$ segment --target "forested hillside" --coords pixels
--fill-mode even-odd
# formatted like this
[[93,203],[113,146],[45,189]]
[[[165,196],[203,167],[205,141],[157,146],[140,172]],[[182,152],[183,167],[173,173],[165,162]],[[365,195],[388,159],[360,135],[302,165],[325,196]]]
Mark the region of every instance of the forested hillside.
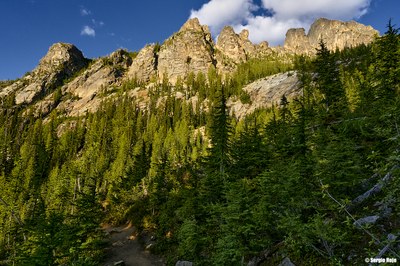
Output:
[[[400,233],[400,141],[400,32],[389,23],[387,33],[370,44],[335,52],[329,51],[322,40],[315,58],[297,56],[293,64],[254,60],[240,66],[233,75],[221,77],[212,67],[207,74],[190,75],[173,86],[166,80],[149,89],[150,103],[143,109],[130,96],[128,92],[143,84],[136,80],[127,81],[114,91],[115,97],[105,98],[98,111],[77,117],[65,117],[55,108],[47,118],[39,118],[32,105],[16,105],[12,93],[1,101],[0,117],[0,265],[101,265],[107,241],[100,225],[130,222],[142,232],[155,236],[156,242],[151,251],[165,257],[168,266],[179,260],[191,261],[198,265],[277,265],[287,256],[296,265],[363,265],[365,258],[381,257],[400,258],[400,245],[397,239]],[[227,111],[227,99],[232,96],[249,103],[248,95],[241,90],[244,85],[259,78],[294,69],[301,82],[302,95],[294,99],[282,97],[280,104],[268,109],[260,109],[240,120]],[[198,95],[198,102],[188,101],[194,95]],[[175,97],[178,90],[184,97]]]

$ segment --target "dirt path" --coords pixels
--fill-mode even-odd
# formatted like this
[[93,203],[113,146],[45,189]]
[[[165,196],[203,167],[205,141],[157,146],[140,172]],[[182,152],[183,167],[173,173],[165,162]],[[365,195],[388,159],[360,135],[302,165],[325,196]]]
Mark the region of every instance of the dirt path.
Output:
[[127,226],[115,227],[105,227],[104,230],[110,234],[110,239],[111,247],[107,250],[107,254],[106,261],[102,264],[105,266],[113,266],[115,262],[123,261],[125,266],[160,266],[164,265],[163,261],[158,257],[143,249],[139,242],[137,238],[136,231],[135,227],[128,225]]

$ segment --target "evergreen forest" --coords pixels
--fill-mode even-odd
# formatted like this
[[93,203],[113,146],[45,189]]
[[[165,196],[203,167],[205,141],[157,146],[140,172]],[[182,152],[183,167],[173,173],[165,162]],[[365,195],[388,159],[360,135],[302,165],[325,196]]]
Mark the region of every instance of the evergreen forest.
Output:
[[[104,100],[98,111],[78,117],[65,117],[55,111],[45,117],[37,116],[32,106],[16,105],[13,94],[2,100],[0,111],[0,265],[102,265],[107,240],[101,225],[132,223],[142,233],[153,235],[157,241],[150,251],[163,257],[167,265],[174,265],[179,260],[190,261],[197,265],[277,265],[287,256],[296,265],[365,265],[364,258],[387,257],[400,259],[400,113],[400,31],[389,23],[386,33],[371,44],[334,52],[328,50],[322,40],[315,57],[298,56],[284,63],[276,60],[254,60],[242,65],[230,76],[221,76],[213,68],[206,74],[190,75],[173,86],[164,80],[151,89],[148,108],[141,108],[126,92],[144,84],[132,79],[116,89],[118,96]],[[242,119],[237,119],[227,108],[228,99],[234,97],[251,104],[249,97],[241,87],[257,79],[289,70],[295,71],[300,81],[301,93],[295,98],[283,97],[278,105],[258,110]],[[194,103],[174,96],[176,91],[182,91],[184,95],[198,95],[199,101]]]

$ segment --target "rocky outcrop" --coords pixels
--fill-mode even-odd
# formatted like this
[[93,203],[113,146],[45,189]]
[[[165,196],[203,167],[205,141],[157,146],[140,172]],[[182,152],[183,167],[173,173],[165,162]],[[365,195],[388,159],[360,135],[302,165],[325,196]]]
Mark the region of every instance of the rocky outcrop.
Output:
[[15,92],[16,104],[26,103],[31,103],[34,99],[39,97],[39,96],[47,94],[62,84],[64,80],[69,78],[87,65],[88,60],[84,58],[83,53],[73,45],[64,43],[56,43],[50,47],[48,52],[40,61],[39,65],[31,73],[26,75],[22,79],[1,91],[0,96],[8,95],[10,93]]
[[176,266],[193,266],[193,263],[188,261],[177,261],[175,265]]
[[296,29],[289,29],[286,34],[286,38],[285,40],[284,47],[287,51],[288,50],[297,54],[308,54],[312,52],[313,52],[313,47],[311,47],[308,36],[306,35],[305,30],[304,28],[298,28]]
[[[184,78],[190,73],[207,73],[211,66],[215,66],[221,74],[232,73],[240,63],[246,62],[251,59],[267,56],[273,54],[275,60],[292,60],[291,54],[314,54],[321,39],[325,41],[328,48],[332,49],[349,47],[371,42],[378,33],[370,27],[354,22],[343,22],[324,19],[319,19],[312,25],[308,34],[302,29],[291,29],[287,33],[284,47],[269,47],[267,41],[256,45],[251,43],[248,38],[250,33],[246,30],[242,30],[239,34],[235,33],[232,27],[225,27],[221,32],[215,45],[208,28],[200,24],[198,18],[187,20],[180,30],[165,41],[161,46],[154,44],[145,46],[134,58],[127,51],[119,50],[109,56],[95,60],[88,66],[89,60],[85,59],[81,51],[71,44],[58,43],[52,46],[36,68],[29,74],[10,85],[5,82],[0,90],[0,97],[14,93],[18,104],[35,102],[36,108],[42,114],[47,114],[56,108],[63,114],[67,116],[74,116],[97,110],[100,103],[105,97],[109,97],[123,82],[135,78],[144,83],[148,83],[152,81],[160,81],[166,78],[174,85],[179,77]],[[279,103],[283,95],[289,98],[299,93],[296,73],[289,72],[262,79],[246,86],[244,90],[250,97],[252,104],[242,104],[238,99],[230,99],[231,112],[237,116],[242,117],[260,107],[266,107]],[[148,89],[147,85],[140,88],[132,88],[127,94],[138,100],[141,107],[145,108],[148,101]]]
[[158,75],[160,80],[166,76],[170,82],[174,84],[179,76],[183,78],[189,73],[192,72],[196,74],[200,72],[206,73],[211,66],[215,64],[214,59],[214,44],[209,30],[207,26],[201,26],[197,18],[194,18],[187,21],[178,32],[165,41],[161,46],[158,56]]
[[297,29],[291,29],[287,32],[284,47],[287,51],[298,54],[306,54],[310,55],[315,54],[316,50],[319,46],[320,41],[322,40],[327,44],[328,49],[333,50],[337,49],[342,50],[347,47],[355,47],[362,44],[370,44],[379,33],[370,26],[366,26],[355,21],[345,22],[334,20],[330,20],[322,18],[315,21],[311,26],[307,36],[303,28]]
[[248,58],[255,57],[259,49],[265,47],[265,44],[267,48],[268,47],[268,43],[266,41],[261,44],[263,45],[259,46],[255,45],[249,40],[249,32],[247,29],[243,29],[239,34],[239,44],[242,46],[246,53]]
[[71,74],[85,66],[85,59],[81,51],[71,44],[63,43],[56,43],[50,47],[47,54],[41,59],[39,64],[36,70],[35,70],[38,74],[43,73],[50,73],[58,69],[63,70],[67,74]]
[[62,113],[68,116],[77,116],[83,114],[88,111],[96,111],[101,102],[102,98],[112,91],[115,87],[120,86],[125,73],[132,63],[132,59],[126,51],[122,50],[117,50],[117,51],[106,57],[97,60],[92,64],[80,75],[61,87],[61,99],[60,103],[55,102],[56,98],[54,93],[49,95],[41,101],[36,104],[38,110],[45,114],[56,108]]
[[365,225],[374,224],[375,224],[380,217],[376,215],[372,216],[369,216],[361,218],[357,220],[353,223],[356,227],[361,228]]
[[153,44],[146,46],[140,50],[137,56],[133,61],[131,66],[128,71],[127,76],[128,79],[133,79],[135,78],[143,82],[149,82],[152,77],[156,76],[157,72],[157,57],[156,52],[157,45]]
[[286,257],[278,266],[295,266],[290,259],[291,258]]
[[327,44],[328,49],[334,50],[335,49],[343,50],[344,48],[351,47],[355,47],[361,44],[366,44],[371,43],[374,39],[379,33],[370,26],[366,26],[355,21],[345,22],[334,20],[330,20],[322,18],[313,23],[308,34],[311,46],[316,47],[318,46],[321,39]]
[[238,118],[242,118],[259,108],[270,107],[273,105],[279,105],[283,95],[289,99],[299,95],[301,91],[300,88],[300,84],[296,72],[292,72],[288,72],[274,75],[273,76],[261,79],[247,85],[243,89],[250,97],[251,103],[244,104],[239,100],[229,99],[227,103],[231,115],[234,115]]
[[253,44],[249,39],[249,31],[245,29],[238,34],[236,34],[231,26],[225,26],[219,35],[216,45],[216,51],[217,69],[222,73],[230,72],[234,70],[238,64],[243,63],[252,58],[262,57],[271,54],[271,50],[268,45],[268,42],[263,42],[257,45]]
[[122,49],[118,49],[118,50],[112,53],[107,57],[104,58],[105,64],[114,67],[114,69],[119,69],[120,71],[119,75],[122,76],[131,65],[132,63],[132,59],[128,52],[126,50]]
[[[240,36],[236,34],[231,26],[224,27],[219,36],[216,44],[216,48],[225,56],[237,64],[243,62],[245,62],[247,58],[247,54],[245,48],[241,45],[245,42],[242,39],[242,37],[246,38],[249,35],[241,34]],[[254,48],[251,43],[247,46]]]

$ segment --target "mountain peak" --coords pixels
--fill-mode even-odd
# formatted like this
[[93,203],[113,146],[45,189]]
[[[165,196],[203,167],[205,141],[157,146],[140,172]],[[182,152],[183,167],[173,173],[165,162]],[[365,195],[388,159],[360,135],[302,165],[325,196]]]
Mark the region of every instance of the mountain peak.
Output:
[[220,33],[217,41],[216,48],[224,54],[224,55],[235,63],[244,62],[247,58],[245,49],[243,46],[243,42],[242,37],[235,33],[235,32],[231,26],[225,26]]
[[286,35],[284,47],[289,51],[300,54],[315,54],[316,49],[319,45],[320,41],[322,40],[327,44],[328,49],[333,50],[337,49],[342,50],[347,47],[354,47],[363,44],[371,43],[375,37],[379,35],[378,31],[377,31],[370,26],[366,26],[360,23],[353,21],[346,22],[335,20],[331,20],[324,18],[318,18],[311,26],[307,36],[304,29],[305,28],[289,29]]
[[[371,27],[353,21],[345,22],[330,20],[325,18],[317,19],[312,25],[308,33],[303,28],[287,30],[284,47],[269,47],[267,41],[254,46],[249,39],[249,31],[244,29],[238,35],[231,26],[224,27],[218,37],[216,45],[211,36],[208,26],[200,24],[199,18],[191,18],[184,23],[178,33],[174,34],[159,46],[155,45],[147,46],[140,51],[137,56],[133,59],[121,49],[104,59],[115,68],[129,71],[114,71],[105,67],[100,62],[87,71],[81,79],[83,85],[75,84],[79,90],[88,91],[86,85],[91,88],[91,92],[98,91],[100,86],[115,84],[121,79],[131,79],[136,78],[147,83],[153,78],[161,81],[165,76],[173,85],[179,78],[185,78],[191,73],[206,73],[213,66],[221,73],[229,73],[235,70],[238,64],[245,62],[253,58],[261,58],[275,53],[284,57],[287,54],[303,54],[314,55],[321,39],[325,41],[327,47],[331,50],[371,43],[379,33]],[[16,103],[30,103],[53,91],[76,73],[87,65],[87,61],[80,50],[70,43],[55,43],[49,49],[46,55],[41,59],[39,64],[32,72],[13,84],[4,88],[0,92],[0,97],[16,92]],[[107,82],[101,84],[100,80]]]
[[40,72],[52,72],[54,69],[59,68],[67,67],[70,72],[73,72],[80,68],[84,65],[86,60],[83,55],[81,51],[72,44],[64,43],[54,43],[49,49],[47,53],[40,61],[39,65],[37,69]]
[[196,74],[200,72],[206,73],[211,65],[214,63],[213,52],[214,44],[208,26],[202,26],[197,18],[191,18],[181,28],[177,34],[175,34],[169,38],[161,45],[160,50],[157,54],[157,66],[158,76],[161,81],[166,75],[171,83],[175,83],[178,77],[184,78],[188,74],[192,72]]
[[249,36],[249,31],[247,29],[243,29],[240,33],[239,35],[242,40],[248,40]]
[[16,92],[15,100],[17,104],[24,103],[30,103],[41,95],[46,94],[63,84],[64,80],[70,77],[75,73],[87,65],[87,60],[83,55],[81,51],[71,44],[63,43],[54,43],[49,49],[46,55],[40,60],[39,64],[32,72],[25,76],[19,81],[4,89],[0,95],[6,95],[14,91]]
[[180,29],[179,32],[188,31],[199,31],[199,32],[203,31],[203,28],[198,18],[192,18],[188,20],[187,20]]

